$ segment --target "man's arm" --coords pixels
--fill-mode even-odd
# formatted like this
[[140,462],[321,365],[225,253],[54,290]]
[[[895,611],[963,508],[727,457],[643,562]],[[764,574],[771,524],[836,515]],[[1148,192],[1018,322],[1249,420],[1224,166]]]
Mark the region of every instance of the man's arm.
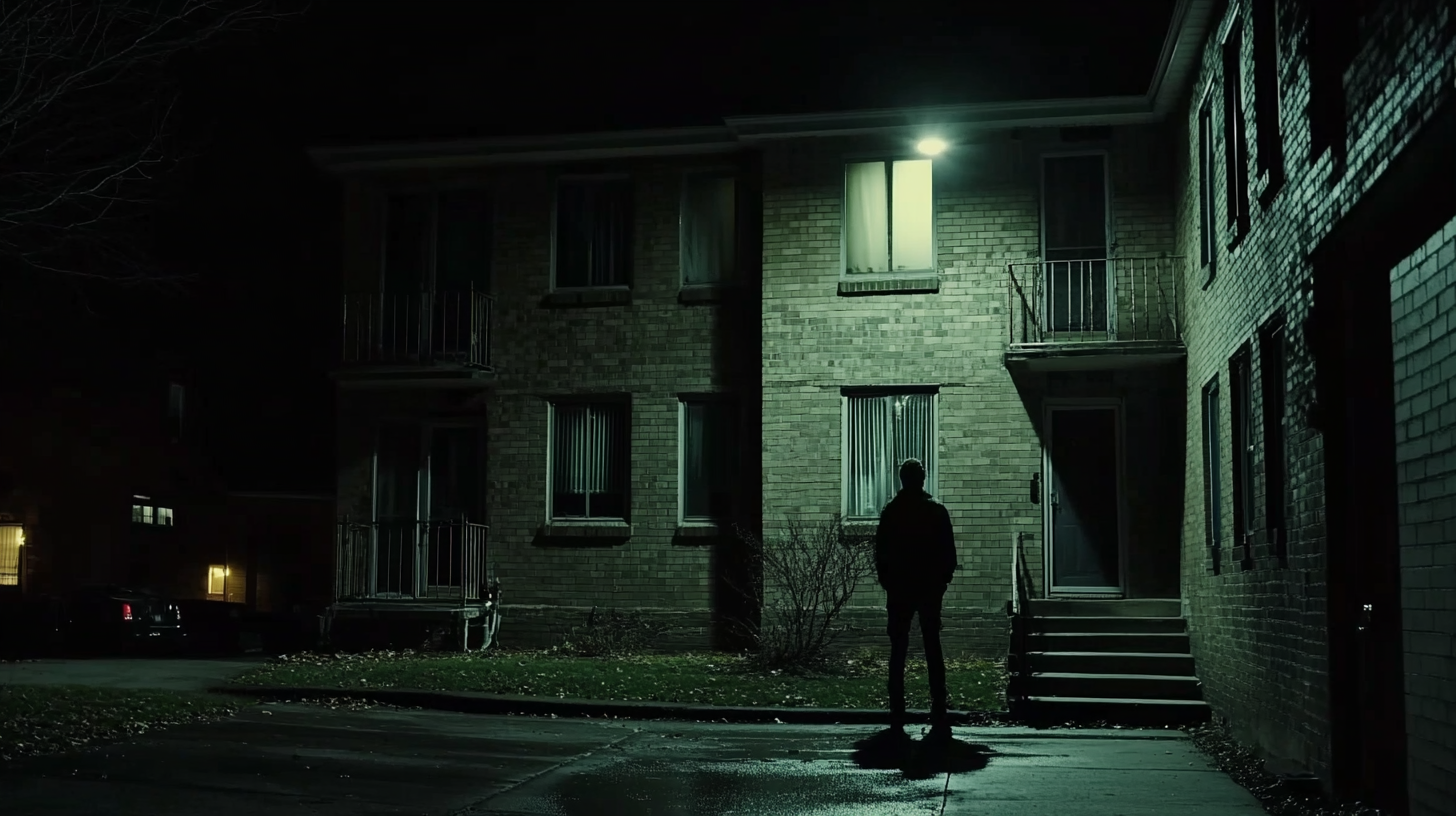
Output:
[[889,505],[882,512],[876,529],[875,538],[874,554],[877,579],[881,586],[885,588],[889,564],[890,554],[895,543],[895,535]]
[[957,556],[954,539],[953,526],[947,509],[942,505],[936,505],[939,509],[938,517],[938,528],[936,538],[937,553],[945,583],[950,583],[957,566]]

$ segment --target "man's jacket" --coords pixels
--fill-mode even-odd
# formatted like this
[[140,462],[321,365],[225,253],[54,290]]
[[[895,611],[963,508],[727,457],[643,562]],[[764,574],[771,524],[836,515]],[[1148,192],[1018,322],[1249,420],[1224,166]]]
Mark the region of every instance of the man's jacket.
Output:
[[952,526],[948,512],[943,505],[919,488],[901,490],[882,512],[876,534],[875,559],[879,584],[888,591],[941,589],[951,581],[957,562]]

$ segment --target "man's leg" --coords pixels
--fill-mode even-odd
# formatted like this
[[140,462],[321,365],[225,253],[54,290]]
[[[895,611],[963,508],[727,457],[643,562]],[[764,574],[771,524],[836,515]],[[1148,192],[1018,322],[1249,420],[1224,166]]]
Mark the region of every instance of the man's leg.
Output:
[[932,724],[943,724],[946,720],[948,699],[945,663],[940,635],[942,624],[941,616],[944,588],[925,593],[918,609],[924,647],[932,703],[931,716]]
[[915,603],[900,593],[890,593],[887,599],[888,631],[891,647],[888,674],[888,692],[892,726],[901,726],[904,722],[906,706],[905,687],[905,675],[911,620],[915,612]]

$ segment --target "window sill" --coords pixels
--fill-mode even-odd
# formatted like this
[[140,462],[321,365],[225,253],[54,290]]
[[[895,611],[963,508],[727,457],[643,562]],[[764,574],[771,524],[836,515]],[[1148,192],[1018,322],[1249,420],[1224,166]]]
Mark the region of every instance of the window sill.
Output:
[[1214,264],[1210,263],[1203,267],[1203,278],[1201,284],[1201,289],[1205,290],[1209,288],[1213,282],[1215,277],[1215,269]]
[[632,534],[632,524],[625,522],[553,522],[539,527],[538,536],[557,539],[564,538],[602,540],[618,540],[630,538]]
[[624,287],[570,290],[547,293],[540,302],[543,308],[564,308],[621,305],[631,304],[631,289]]
[[719,284],[689,285],[681,287],[678,293],[678,302],[684,305],[712,304],[721,302],[737,288],[734,284],[720,283]]
[[1255,179],[1253,192],[1256,199],[1264,209],[1269,206],[1283,186],[1284,176],[1282,169],[1266,169]]
[[697,523],[693,522],[688,522],[677,526],[676,535],[683,538],[710,538],[724,534],[729,529],[719,524],[708,522]]
[[940,277],[932,271],[923,273],[907,273],[903,276],[883,277],[860,279],[840,279],[838,286],[838,294],[842,296],[919,293],[938,293],[940,285]]

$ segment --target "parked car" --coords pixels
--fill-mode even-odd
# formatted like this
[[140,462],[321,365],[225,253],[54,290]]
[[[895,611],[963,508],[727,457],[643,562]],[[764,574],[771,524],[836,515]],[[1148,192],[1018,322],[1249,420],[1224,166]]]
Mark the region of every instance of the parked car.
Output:
[[146,589],[113,585],[99,585],[80,588],[67,597],[64,633],[64,642],[68,650],[109,653],[148,650],[170,651],[180,648],[186,639],[178,603]]

